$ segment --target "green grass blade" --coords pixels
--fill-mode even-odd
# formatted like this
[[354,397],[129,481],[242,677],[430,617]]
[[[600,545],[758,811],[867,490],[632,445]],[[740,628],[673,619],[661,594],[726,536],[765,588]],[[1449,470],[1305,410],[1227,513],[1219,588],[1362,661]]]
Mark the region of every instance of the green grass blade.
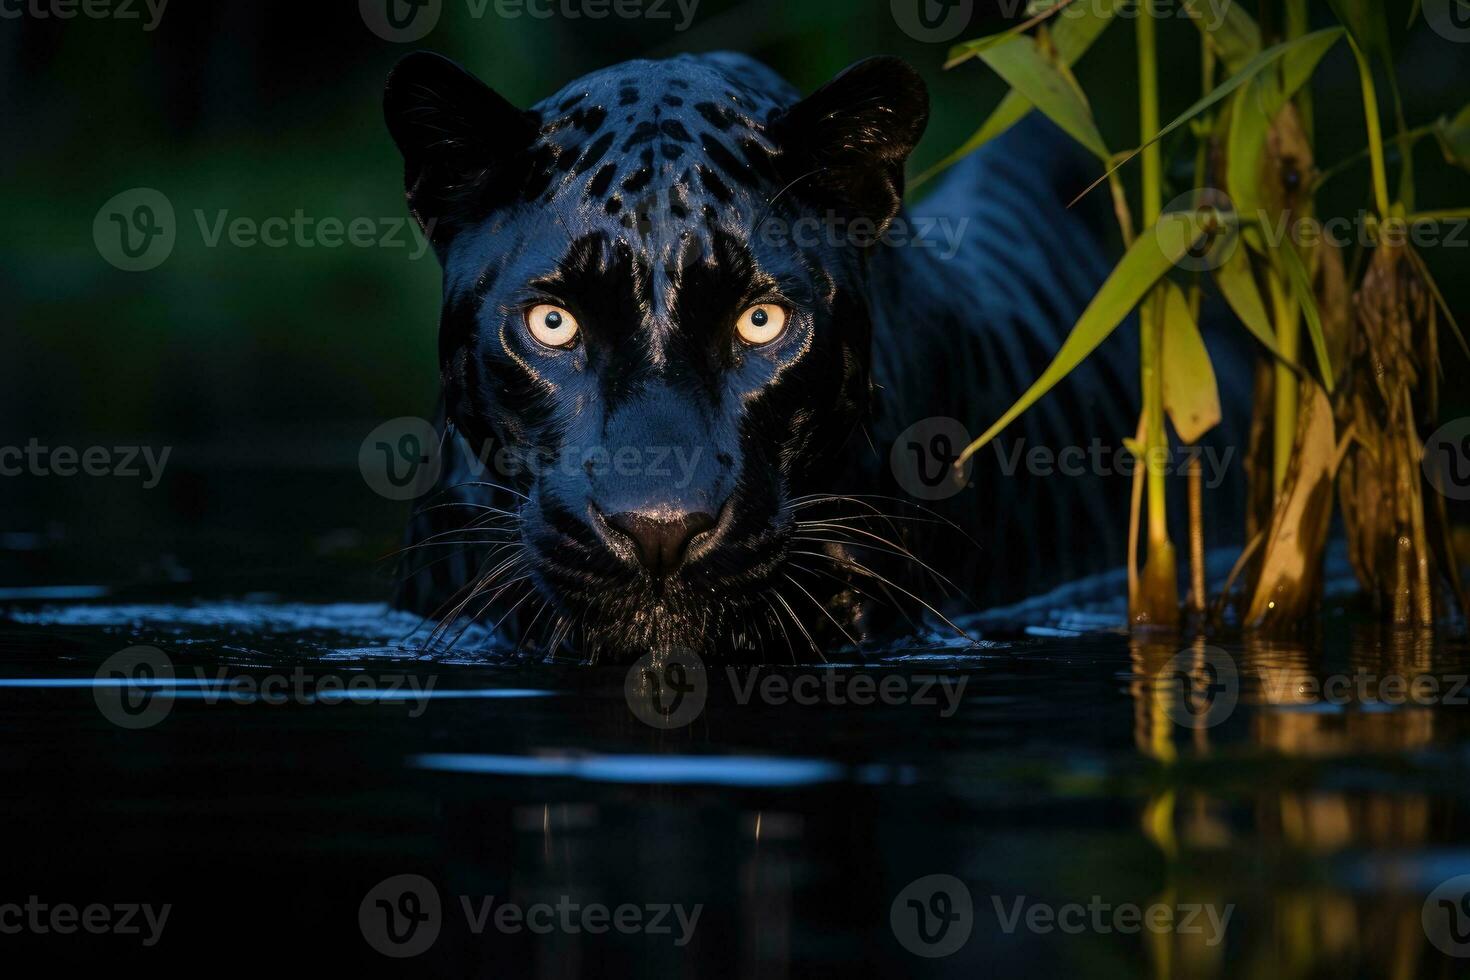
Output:
[[[1069,13],[1050,25],[1050,38],[1059,63],[1070,68],[1082,57],[1112,21],[1114,13],[1122,0],[1104,0],[1100,4],[1089,1],[1077,10]],[[957,149],[910,182],[910,187],[917,187],[950,167],[986,143],[1002,134],[1032,111],[1034,106],[1024,95],[1012,89],[976,132]]]
[[1286,270],[1295,300],[1303,312],[1325,388],[1330,394],[1334,387],[1334,378],[1327,347],[1323,325],[1309,273],[1292,243],[1286,242],[1272,253],[1279,256]]
[[1192,214],[1172,213],[1164,216],[1159,224],[1138,239],[1114,269],[1077,322],[1048,367],[1006,413],[962,453],[959,462],[966,460],[1059,383],[1103,342],[1166,274],[1202,238],[1202,229]]
[[1111,155],[1097,127],[1091,109],[1081,91],[1069,77],[1043,54],[1034,39],[1028,36],[1017,36],[980,53],[979,57],[1004,80],[1067,133],[1105,162],[1110,161]]
[[1061,0],[1032,17],[1002,32],[958,44],[951,48],[943,67],[947,70],[958,66],[1011,37],[1025,32],[1057,14],[1072,4],[1075,0]]
[[1279,348],[1275,331],[1251,269],[1249,253],[1243,246],[1237,246],[1233,254],[1215,273],[1215,281],[1226,301],[1248,331],[1277,358],[1290,363]]

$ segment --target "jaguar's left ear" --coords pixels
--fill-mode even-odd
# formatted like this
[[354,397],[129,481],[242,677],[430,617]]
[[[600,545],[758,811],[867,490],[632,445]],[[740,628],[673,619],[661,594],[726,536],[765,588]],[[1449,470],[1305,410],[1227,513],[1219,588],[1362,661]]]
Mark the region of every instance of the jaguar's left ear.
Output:
[[903,166],[925,130],[929,114],[928,89],[916,70],[897,57],[875,57],[858,62],[779,116],[770,127],[786,162],[787,179],[798,182],[793,191],[848,218],[862,217],[874,221],[880,235],[901,207],[904,185]]

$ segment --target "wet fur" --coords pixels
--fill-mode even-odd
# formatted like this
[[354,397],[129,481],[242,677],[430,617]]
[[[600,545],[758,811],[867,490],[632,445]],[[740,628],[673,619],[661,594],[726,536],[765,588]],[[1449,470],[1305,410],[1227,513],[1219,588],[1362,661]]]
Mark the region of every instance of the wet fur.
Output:
[[[389,126],[404,156],[408,206],[427,230],[445,269],[440,339],[444,473],[415,506],[397,604],[433,617],[446,637],[476,619],[524,650],[594,659],[629,659],[656,648],[689,647],[711,656],[773,661],[823,658],[827,650],[950,616],[1122,562],[1127,479],[1002,476],[989,450],[978,458],[972,489],[931,505],[907,498],[887,463],[897,433],[925,417],[952,416],[976,434],[1000,414],[1046,363],[1105,275],[1104,214],[1063,206],[1095,170],[1050,124],[1030,119],[956,168],[913,213],[969,222],[956,256],[862,241],[771,244],[761,231],[814,216],[883,225],[902,217],[903,164],[927,121],[927,95],[915,72],[891,58],[865,61],[806,99],[762,65],[732,54],[621,64],[576,81],[530,110],[519,110],[442,58],[414,54],[396,69],[385,96]],[[1132,349],[1120,339],[1005,434],[1039,446],[1085,445],[1094,434],[1114,445],[1133,432]],[[597,515],[616,507],[720,510],[718,528],[695,544],[679,576],[662,585],[650,579]],[[686,487],[654,474],[600,476],[566,463],[574,450],[662,445],[703,451]],[[574,310],[584,330],[582,347],[547,358],[516,331],[526,305],[549,298]],[[744,350],[731,335],[741,306],[775,294],[794,305],[798,320],[770,350]],[[550,469],[533,478],[492,464],[503,449],[542,454]]]

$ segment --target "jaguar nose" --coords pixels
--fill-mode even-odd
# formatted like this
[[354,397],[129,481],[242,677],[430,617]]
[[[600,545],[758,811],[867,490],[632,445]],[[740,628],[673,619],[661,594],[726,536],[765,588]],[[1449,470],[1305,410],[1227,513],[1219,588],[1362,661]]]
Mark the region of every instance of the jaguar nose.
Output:
[[703,511],[669,518],[655,518],[645,514],[631,512],[608,516],[607,521],[610,526],[633,542],[642,565],[656,578],[666,577],[676,570],[682,562],[691,541],[698,535],[713,528],[716,523],[714,516]]

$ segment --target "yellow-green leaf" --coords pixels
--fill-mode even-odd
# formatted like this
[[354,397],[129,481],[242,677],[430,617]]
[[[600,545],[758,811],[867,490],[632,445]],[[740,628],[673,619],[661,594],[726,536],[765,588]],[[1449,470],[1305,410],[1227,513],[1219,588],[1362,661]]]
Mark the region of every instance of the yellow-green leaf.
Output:
[[1232,101],[1226,147],[1226,190],[1237,213],[1250,219],[1242,229],[1242,237],[1258,251],[1264,251],[1264,239],[1256,223],[1268,218],[1265,205],[1267,198],[1263,182],[1263,166],[1269,128],[1274,114],[1268,116],[1262,102],[1271,86],[1262,84],[1259,79],[1238,93]]
[[1246,249],[1237,247],[1228,260],[1215,271],[1216,282],[1228,304],[1249,332],[1254,336],[1278,359],[1287,360],[1279,349],[1275,332],[1251,269],[1249,254]]
[[1004,80],[1067,133],[1105,162],[1110,159],[1110,154],[1096,125],[1090,106],[1074,83],[1042,53],[1035,40],[1028,36],[1015,36],[982,52],[978,56]]
[[1261,52],[1262,42],[1259,27],[1242,3],[1218,0],[1184,0],[1183,6],[1206,40],[1216,52],[1228,71],[1237,72]]
[[1048,367],[1012,407],[961,455],[961,463],[977,451],[1060,382],[1105,340],[1152,289],[1197,243],[1204,232],[1192,214],[1170,212],[1161,218],[1159,224],[1139,237],[1114,269],[1077,322]]
[[1187,444],[1194,444],[1221,421],[1221,410],[1216,377],[1209,354],[1183,291],[1174,283],[1164,283],[1164,333],[1162,350],[1164,406],[1181,440]]
[[[1237,94],[1232,103],[1227,151],[1226,183],[1228,192],[1238,213],[1250,219],[1269,220],[1266,195],[1262,183],[1262,169],[1269,130],[1274,119],[1300,88],[1310,80],[1321,60],[1340,36],[1330,37],[1320,32],[1300,40],[1317,39],[1283,53],[1279,70],[1262,72]],[[1254,226],[1244,228],[1244,236],[1258,251],[1264,248],[1262,236]]]
[[1256,77],[1262,70],[1295,51],[1309,59],[1314,67],[1324,53],[1345,34],[1343,28],[1329,28],[1274,46],[1251,59],[1240,71],[1182,113],[1139,147],[1133,150],[1079,196],[1084,196],[1145,149],[1216,104]]
[[1452,120],[1446,117],[1436,123],[1435,131],[1449,163],[1470,170],[1470,105],[1468,105]]
[[954,68],[1007,39],[1025,32],[1045,20],[1055,15],[1072,4],[1073,0],[1057,0],[1059,2],[1044,4],[1042,9],[1034,10],[1028,7],[1026,19],[999,33],[961,43],[951,48],[943,68],[947,69]]
[[1404,219],[1410,224],[1427,224],[1443,222],[1459,222],[1470,218],[1470,208],[1423,212],[1418,212]]
[[1309,272],[1292,243],[1284,242],[1281,247],[1273,251],[1273,255],[1278,256],[1288,275],[1294,298],[1304,315],[1324,385],[1329,393],[1333,391],[1334,381],[1322,322]]
[[[1050,26],[1051,43],[1060,64],[1071,67],[1081,58],[1111,22],[1115,11],[1122,0],[1102,0],[1098,3],[1088,1],[1070,8]],[[976,132],[957,149],[911,182],[911,186],[916,187],[951,166],[976,149],[1005,132],[1033,110],[1033,104],[1021,93],[1011,90]]]

